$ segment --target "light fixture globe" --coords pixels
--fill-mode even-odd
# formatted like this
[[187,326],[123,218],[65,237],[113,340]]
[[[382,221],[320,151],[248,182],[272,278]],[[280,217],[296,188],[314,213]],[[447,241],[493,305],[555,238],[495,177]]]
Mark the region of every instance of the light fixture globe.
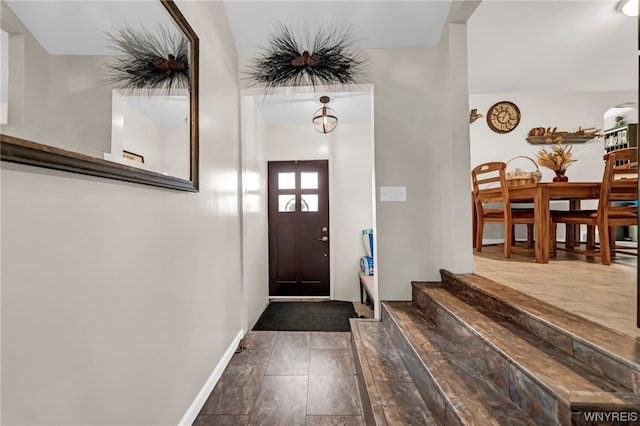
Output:
[[327,96],[320,97],[320,102],[323,104],[322,108],[318,109],[314,114],[312,121],[315,129],[319,132],[326,134],[331,132],[337,127],[338,121],[335,111],[325,105],[330,102],[330,98]]

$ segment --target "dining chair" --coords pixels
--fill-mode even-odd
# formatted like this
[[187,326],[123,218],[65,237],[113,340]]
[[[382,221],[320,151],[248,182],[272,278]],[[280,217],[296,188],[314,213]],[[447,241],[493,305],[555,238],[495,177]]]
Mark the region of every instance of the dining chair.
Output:
[[[483,245],[484,224],[489,223],[502,223],[504,227],[504,257],[510,258],[513,250],[532,250],[515,246],[514,225],[521,224],[533,225],[534,221],[533,209],[529,208],[514,209],[511,205],[506,176],[506,162],[488,162],[476,166],[471,172],[472,177],[474,205],[476,214],[475,221],[476,230],[474,242],[476,252],[481,252]],[[498,204],[500,207],[487,206],[487,204]]]
[[[615,226],[629,226],[638,224],[638,212],[637,201],[638,195],[637,172],[637,147],[612,151],[604,155],[605,167],[596,210],[585,210],[551,211],[551,228],[550,233],[553,246],[552,252],[556,250],[555,244],[556,238],[556,225],[560,223],[575,225],[587,225],[588,235],[588,240],[585,251],[575,247],[567,248],[563,250],[589,256],[600,257],[603,265],[610,265],[612,254],[616,252],[615,237]],[[617,179],[630,179],[635,185],[620,186],[614,185]],[[596,245],[594,236],[596,227],[600,238],[600,243]],[[626,201],[631,203],[615,203],[621,201]]]

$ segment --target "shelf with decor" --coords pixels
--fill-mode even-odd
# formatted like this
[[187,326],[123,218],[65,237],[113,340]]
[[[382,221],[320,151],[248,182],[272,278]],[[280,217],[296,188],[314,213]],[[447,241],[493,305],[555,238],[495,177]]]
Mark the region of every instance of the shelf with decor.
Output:
[[551,128],[537,127],[530,130],[526,139],[531,144],[538,145],[561,144],[575,144],[584,143],[603,136],[602,135],[599,129],[592,128],[588,129],[579,128],[576,132],[561,131],[557,131],[557,127],[552,129]]
[[556,143],[567,144],[574,144],[585,143],[592,140],[596,138],[595,136],[564,136],[561,140],[555,141],[556,138],[552,138],[541,136],[529,136],[525,139],[531,144],[536,145],[547,145]]

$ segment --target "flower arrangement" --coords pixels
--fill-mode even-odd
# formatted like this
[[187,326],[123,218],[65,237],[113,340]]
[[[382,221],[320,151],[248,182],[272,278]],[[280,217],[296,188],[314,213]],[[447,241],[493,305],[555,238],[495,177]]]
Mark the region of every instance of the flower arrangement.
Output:
[[543,167],[546,167],[554,171],[557,174],[553,181],[566,181],[568,180],[564,174],[568,166],[572,163],[576,161],[571,153],[572,145],[568,144],[564,145],[557,144],[548,151],[543,149],[537,153],[537,164]]
[[537,153],[538,158],[537,163],[541,166],[546,167],[554,171],[558,171],[565,170],[572,163],[576,161],[571,153],[572,145],[568,144],[563,146],[558,143],[549,150],[543,149]]

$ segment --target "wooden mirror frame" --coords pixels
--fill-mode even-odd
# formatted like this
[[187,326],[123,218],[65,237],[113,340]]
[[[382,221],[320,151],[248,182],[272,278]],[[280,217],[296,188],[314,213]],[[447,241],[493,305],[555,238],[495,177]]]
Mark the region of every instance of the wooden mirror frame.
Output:
[[0,133],[0,150],[1,160],[11,162],[126,181],[186,191],[197,192],[199,183],[198,126],[198,63],[199,41],[197,36],[172,0],[160,0],[163,5],[190,42],[190,131],[190,179],[179,178],[102,159],[6,135]]

